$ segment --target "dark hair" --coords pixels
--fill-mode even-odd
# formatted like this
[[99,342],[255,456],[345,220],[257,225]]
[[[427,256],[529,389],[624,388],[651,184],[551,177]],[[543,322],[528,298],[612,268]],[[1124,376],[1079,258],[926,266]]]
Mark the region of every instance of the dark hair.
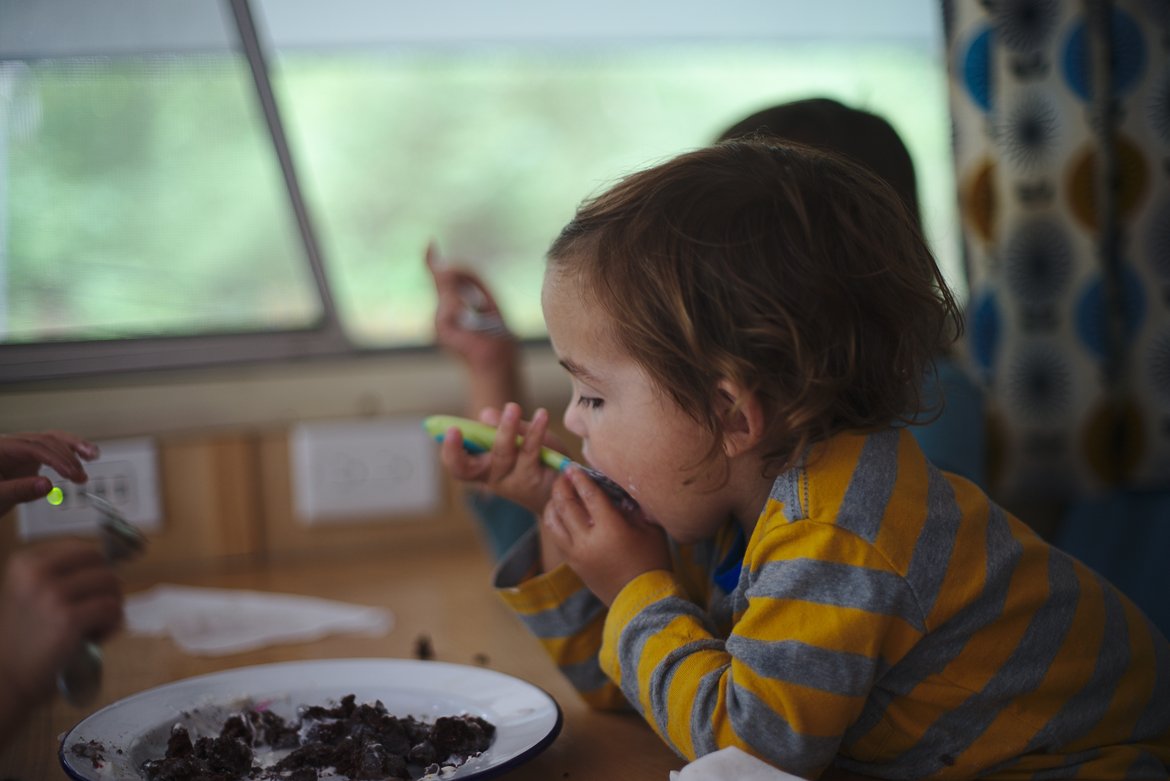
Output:
[[628,177],[582,206],[549,249],[549,268],[574,277],[583,295],[603,309],[618,342],[679,406],[708,429],[713,437],[707,460],[717,459],[721,444],[716,385],[725,377],[758,394],[766,414],[767,468],[778,470],[790,467],[809,445],[845,430],[869,430],[905,420],[918,409],[920,379],[940,346],[956,304],[915,222],[888,185],[866,169],[835,155],[796,144],[747,140],[726,142],[685,154]]
[[839,154],[867,167],[884,180],[896,191],[916,221],[920,221],[916,174],[911,155],[899,135],[887,120],[875,114],[850,107],[830,98],[810,98],[777,105],[760,110],[735,123],[720,134],[718,141],[765,136],[800,143]]

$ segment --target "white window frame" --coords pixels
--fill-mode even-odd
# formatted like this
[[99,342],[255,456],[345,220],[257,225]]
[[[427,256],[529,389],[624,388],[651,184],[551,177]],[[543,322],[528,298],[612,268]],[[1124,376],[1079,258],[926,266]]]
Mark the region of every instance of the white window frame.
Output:
[[[585,13],[578,3],[550,3],[545,0],[502,0],[488,4],[477,0],[330,0],[326,14],[320,0],[222,0],[216,13],[234,23],[234,30],[221,26],[216,40],[204,36],[210,0],[0,0],[0,59],[66,56],[100,45],[102,54],[135,53],[138,42],[119,35],[119,20],[156,21],[175,51],[200,50],[236,39],[248,62],[321,304],[322,318],[313,328],[230,334],[0,345],[0,385],[125,372],[290,360],[309,357],[419,351],[411,347],[376,350],[357,348],[345,335],[328,282],[312,221],[304,201],[269,78],[265,48],[270,40],[290,48],[398,43],[445,44],[483,40],[533,42],[672,39],[796,40],[827,36],[861,40],[910,40],[942,46],[932,0],[825,0],[811,5],[803,0],[729,0],[714,6],[706,0],[596,0]],[[266,30],[258,31],[254,7],[267,5],[272,11]],[[24,40],[18,31],[34,31]]]

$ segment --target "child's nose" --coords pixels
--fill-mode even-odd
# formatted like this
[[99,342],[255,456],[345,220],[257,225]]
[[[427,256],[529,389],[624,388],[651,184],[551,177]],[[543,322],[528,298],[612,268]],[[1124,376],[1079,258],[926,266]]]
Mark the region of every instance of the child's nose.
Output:
[[584,430],[582,426],[579,411],[579,406],[571,401],[565,411],[563,418],[563,424],[568,431],[579,437],[584,437]]

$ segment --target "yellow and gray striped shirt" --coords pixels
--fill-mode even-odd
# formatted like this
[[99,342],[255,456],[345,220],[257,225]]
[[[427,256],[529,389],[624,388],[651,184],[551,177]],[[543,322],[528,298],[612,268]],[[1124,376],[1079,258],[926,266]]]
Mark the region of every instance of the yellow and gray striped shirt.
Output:
[[674,571],[648,571],[627,585],[607,611],[567,566],[526,580],[537,552],[534,536],[519,542],[495,574],[498,592],[536,635],[588,702],[599,707],[632,706],[686,760],[735,745],[791,773],[814,778],[830,766],[881,778],[1166,778],[1170,759],[1170,645],[1133,604],[1089,569],[1047,544],[966,480],[932,467],[908,431],[892,430],[870,435],[841,435],[824,444],[803,465],[779,476],[745,549],[738,578],[720,589],[717,570],[735,544],[734,526],[706,545],[676,549]]

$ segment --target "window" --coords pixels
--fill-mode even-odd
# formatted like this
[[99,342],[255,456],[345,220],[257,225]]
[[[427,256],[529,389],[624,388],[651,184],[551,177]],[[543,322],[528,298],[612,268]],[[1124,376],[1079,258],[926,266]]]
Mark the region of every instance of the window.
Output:
[[933,2],[902,0],[899,13],[867,3],[740,2],[727,5],[599,2],[586,19],[535,3],[478,4],[465,0],[420,4],[355,0],[322,4],[281,0],[154,3],[150,1],[0,0],[0,376],[10,381],[90,372],[423,346],[430,342],[433,299],[421,254],[432,239],[446,255],[477,267],[498,292],[511,324],[526,338],[543,337],[538,295],[544,249],[579,201],[624,173],[707,142],[746,113],[789,99],[824,94],[887,116],[906,139],[917,163],[926,227],[949,277],[962,293],[940,25]]

